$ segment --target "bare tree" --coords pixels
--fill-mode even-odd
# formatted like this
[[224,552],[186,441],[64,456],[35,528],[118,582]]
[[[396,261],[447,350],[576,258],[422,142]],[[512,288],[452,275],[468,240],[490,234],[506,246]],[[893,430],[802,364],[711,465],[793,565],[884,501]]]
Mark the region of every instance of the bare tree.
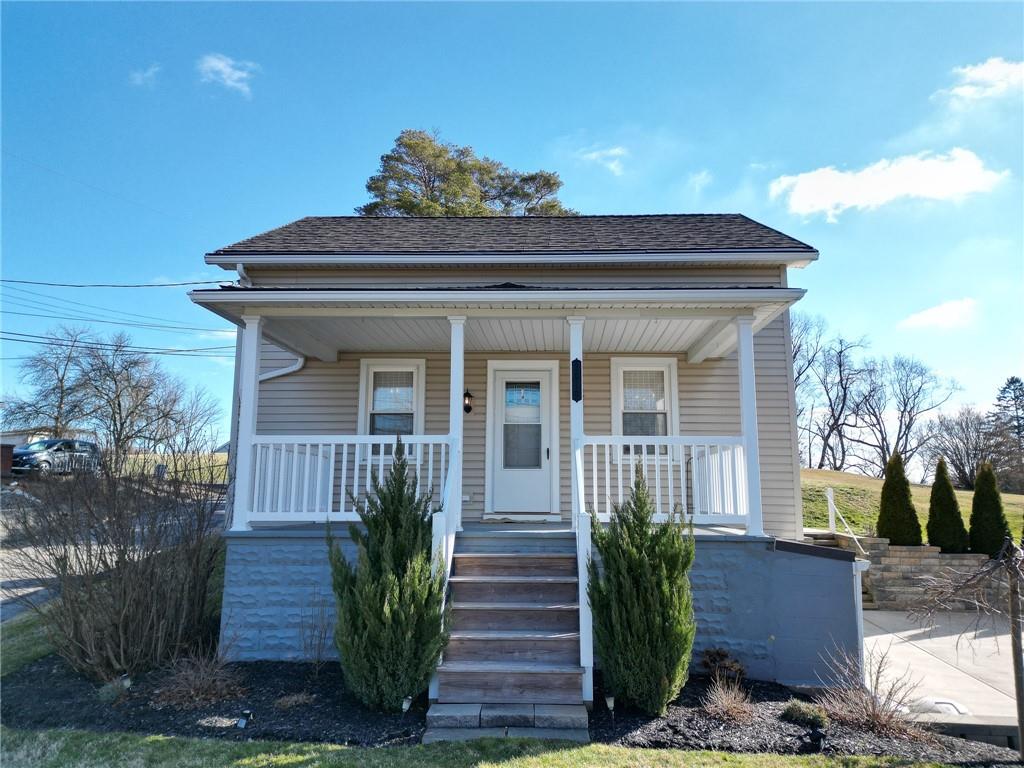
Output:
[[934,464],[940,456],[944,457],[952,472],[955,485],[960,488],[973,489],[977,469],[982,463],[991,461],[992,448],[988,433],[985,415],[971,407],[965,406],[953,415],[939,414],[929,425],[930,440],[925,450],[927,464]]
[[812,367],[818,360],[825,346],[826,321],[821,316],[811,315],[800,312],[792,312],[790,316],[793,373],[795,387],[799,391],[803,385],[806,389],[807,379]]
[[54,437],[65,437],[87,417],[88,403],[76,374],[75,360],[83,354],[92,340],[90,333],[82,328],[62,327],[48,334],[48,342],[20,364],[20,379],[32,388],[26,398],[7,398],[3,414],[4,426],[10,428],[45,428]]
[[857,396],[856,428],[847,431],[847,437],[854,446],[853,451],[864,470],[878,477],[882,477],[889,459],[894,452],[900,453],[905,464],[909,464],[931,437],[931,431],[922,428],[925,418],[948,401],[957,388],[954,383],[941,379],[930,367],[913,358],[897,356],[890,361],[886,359],[866,361]]
[[849,451],[849,433],[856,425],[860,407],[859,394],[865,370],[855,359],[854,354],[865,345],[862,340],[852,341],[839,336],[826,344],[814,363],[809,367],[809,376],[813,378],[820,406],[809,431],[820,444],[817,468],[839,470],[846,468]]
[[88,407],[88,422],[103,439],[112,471],[123,471],[132,453],[169,451],[173,454],[189,453],[198,441],[206,437],[217,410],[204,393],[188,391],[181,381],[168,374],[154,357],[133,350],[127,336],[119,333],[103,345],[89,347],[75,360],[76,375]]

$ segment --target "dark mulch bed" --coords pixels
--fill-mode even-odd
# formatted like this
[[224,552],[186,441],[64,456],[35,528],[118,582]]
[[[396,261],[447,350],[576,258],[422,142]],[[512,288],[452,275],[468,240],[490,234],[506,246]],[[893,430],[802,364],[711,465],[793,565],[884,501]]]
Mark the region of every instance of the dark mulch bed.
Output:
[[[613,719],[605,705],[600,680],[596,681],[595,708],[591,717],[590,730],[592,741],[632,747],[789,754],[817,752],[809,743],[807,728],[783,721],[779,717],[787,701],[795,695],[791,690],[781,685],[751,681],[746,684],[755,712],[751,722],[744,724],[720,721],[704,712],[700,703],[708,684],[707,678],[691,678],[678,698],[660,718],[617,708]],[[834,755],[892,756],[918,761],[931,761],[971,765],[1018,764],[1018,752],[992,745],[934,734],[919,739],[878,735],[832,723],[826,728],[822,754]]]
[[[345,691],[337,663],[325,664],[317,676],[312,674],[312,665],[304,663],[258,662],[233,665],[246,692],[236,699],[188,710],[153,704],[154,695],[168,675],[160,669],[139,677],[120,700],[110,705],[97,697],[98,686],[81,677],[57,656],[49,656],[3,677],[0,718],[5,726],[22,729],[71,728],[99,731],[124,731],[173,736],[212,737],[238,741],[265,740],[327,742],[357,746],[379,746],[418,743],[425,728],[425,700],[416,702],[407,714],[389,715],[367,710]],[[282,696],[307,692],[315,697],[311,702],[283,710],[274,705]],[[253,719],[245,729],[236,728],[236,722],[244,709],[253,711]]]

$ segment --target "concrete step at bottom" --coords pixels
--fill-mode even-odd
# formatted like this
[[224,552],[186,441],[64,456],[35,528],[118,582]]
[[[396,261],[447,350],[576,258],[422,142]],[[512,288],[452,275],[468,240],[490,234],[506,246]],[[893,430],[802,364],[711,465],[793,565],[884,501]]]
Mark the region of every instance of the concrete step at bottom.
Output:
[[461,742],[484,738],[527,738],[540,740],[567,741],[582,743],[589,743],[590,737],[587,729],[556,729],[533,727],[500,727],[496,728],[428,728],[421,739],[423,744],[442,742]]
[[427,713],[427,728],[481,729],[511,727],[533,727],[556,730],[587,729],[589,721],[587,709],[582,705],[468,703],[433,703]]

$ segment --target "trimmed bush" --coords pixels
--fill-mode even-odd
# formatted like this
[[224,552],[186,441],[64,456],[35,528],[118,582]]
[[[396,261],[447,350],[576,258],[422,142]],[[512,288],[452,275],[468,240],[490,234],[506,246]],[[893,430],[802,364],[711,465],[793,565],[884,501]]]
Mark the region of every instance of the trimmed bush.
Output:
[[819,705],[793,698],[787,703],[780,716],[782,720],[805,727],[822,729],[828,726],[829,721],[825,710]]
[[359,513],[365,532],[354,524],[348,528],[359,553],[355,566],[349,564],[328,531],[328,546],[338,613],[335,640],[346,685],[368,707],[399,712],[406,696],[414,697],[425,691],[447,640],[447,619],[442,608],[445,588],[444,569],[439,562],[434,569],[431,559],[431,512],[429,495],[418,496],[415,478],[409,476],[403,445],[397,443],[393,463],[383,484],[372,474],[373,492],[367,500],[367,508]]
[[963,553],[968,551],[968,535],[948,472],[945,460],[940,458],[936,467],[934,481],[931,488],[927,529],[928,541],[930,545],[940,547],[943,553]]
[[1003,545],[1005,538],[1011,535],[992,465],[986,462],[980,467],[976,476],[970,521],[970,545],[973,552],[986,554],[996,558]]
[[592,607],[596,650],[601,659],[606,688],[620,700],[654,715],[662,715],[687,681],[695,628],[688,572],[694,560],[694,537],[679,515],[673,515],[664,523],[654,524],[654,510],[640,464],[629,500],[615,507],[609,527],[594,525],[593,543],[602,560],[600,569],[593,558],[588,566],[590,578],[588,592]]
[[877,535],[888,539],[891,545],[921,546],[922,542],[922,531],[912,499],[910,489],[901,455],[895,451],[888,461],[880,501],[880,508],[877,526]]

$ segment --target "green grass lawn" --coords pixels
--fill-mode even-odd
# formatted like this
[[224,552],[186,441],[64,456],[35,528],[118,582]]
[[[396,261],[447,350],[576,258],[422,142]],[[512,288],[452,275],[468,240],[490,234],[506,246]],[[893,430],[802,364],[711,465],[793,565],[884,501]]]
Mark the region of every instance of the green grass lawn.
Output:
[[222,741],[125,734],[100,734],[77,731],[24,732],[4,728],[0,756],[6,768],[133,768],[140,765],[149,768],[301,768],[324,767],[459,768],[502,766],[509,768],[608,768],[630,766],[716,768],[863,768],[878,766],[902,766],[915,765],[895,758],[805,757],[636,749],[598,745],[582,745],[521,739],[507,740],[488,739],[465,743],[407,747],[364,749],[325,744],[287,744],[272,742],[233,743]]
[[34,612],[30,611],[0,624],[0,676],[10,673],[24,665],[53,652],[53,649],[47,639],[38,617]]
[[[837,508],[845,517],[856,533],[864,533],[877,522],[882,480],[851,473],[802,469],[801,474],[804,522],[806,527],[827,528],[828,516],[825,490],[828,486],[833,488]],[[1003,493],[1002,498],[1005,512],[1014,536],[1019,539],[1024,525],[1024,495]],[[911,484],[912,497],[923,529],[927,520],[930,486]],[[969,521],[973,491],[956,490],[956,494],[965,523]],[[837,520],[837,530],[843,530],[841,522]]]

